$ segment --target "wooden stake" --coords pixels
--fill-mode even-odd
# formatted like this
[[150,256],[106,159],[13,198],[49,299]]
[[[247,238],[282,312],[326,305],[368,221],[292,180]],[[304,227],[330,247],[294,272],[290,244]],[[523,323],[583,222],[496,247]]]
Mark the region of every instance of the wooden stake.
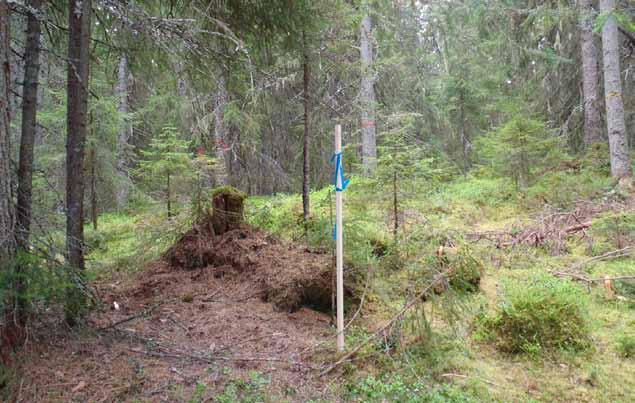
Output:
[[[343,288],[343,204],[342,191],[336,189],[336,281],[337,329],[337,347],[339,351],[344,351],[344,318],[343,299],[344,295]],[[335,154],[341,153],[341,125],[336,125],[335,130]],[[339,172],[336,172],[336,186],[339,179]]]

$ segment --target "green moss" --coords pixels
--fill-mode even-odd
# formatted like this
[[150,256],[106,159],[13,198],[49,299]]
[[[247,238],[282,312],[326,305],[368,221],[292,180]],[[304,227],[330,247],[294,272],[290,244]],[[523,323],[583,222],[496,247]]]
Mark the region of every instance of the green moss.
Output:
[[194,295],[192,293],[188,292],[189,293],[185,293],[182,297],[181,300],[186,303],[192,303],[194,299]]
[[525,203],[530,207],[540,207],[546,202],[555,206],[566,209],[572,208],[576,201],[583,199],[590,199],[601,194],[611,187],[612,179],[608,176],[600,175],[590,170],[584,170],[577,174],[573,174],[567,171],[556,171],[546,173],[537,180],[534,185],[526,189],[526,198]]
[[241,201],[247,198],[247,194],[243,192],[232,186],[226,185],[227,186],[216,187],[212,192],[212,196],[213,198],[221,194],[230,195],[232,198],[241,200]]

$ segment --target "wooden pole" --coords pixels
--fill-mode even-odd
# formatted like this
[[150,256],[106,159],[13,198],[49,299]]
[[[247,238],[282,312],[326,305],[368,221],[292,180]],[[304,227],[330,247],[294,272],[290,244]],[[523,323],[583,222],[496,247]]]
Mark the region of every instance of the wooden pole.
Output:
[[[336,278],[337,332],[337,347],[339,351],[344,351],[344,334],[343,285],[343,197],[342,190],[336,190]],[[341,125],[336,125],[335,130],[335,154],[341,153]],[[336,187],[342,189],[344,183],[339,183],[341,176],[336,171]]]

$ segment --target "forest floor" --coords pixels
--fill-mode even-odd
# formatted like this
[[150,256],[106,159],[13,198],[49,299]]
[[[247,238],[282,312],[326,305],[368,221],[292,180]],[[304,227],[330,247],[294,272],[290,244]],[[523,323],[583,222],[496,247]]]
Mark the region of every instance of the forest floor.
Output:
[[[423,196],[419,187],[409,191],[405,183],[399,197],[400,246],[391,248],[392,194],[386,195],[372,183],[353,181],[346,194],[347,229],[349,258],[360,266],[375,268],[363,313],[348,331],[347,344],[355,346],[381,324],[386,323],[424,286],[427,273],[435,267],[440,246],[462,250],[482,263],[484,267],[477,292],[464,295],[450,293],[424,303],[403,317],[393,333],[397,340],[379,340],[358,353],[354,365],[346,367],[340,395],[354,401],[463,402],[555,401],[564,402],[634,402],[635,379],[629,374],[635,373],[635,280],[611,282],[617,297],[608,293],[602,281],[586,282],[606,277],[635,278],[635,196],[631,189],[621,192],[603,177],[592,174],[565,174],[557,172],[541,178],[531,189],[520,192],[508,180],[488,178],[468,178],[445,184]],[[560,278],[581,292],[581,305],[588,324],[591,347],[583,351],[549,351],[540,347],[532,353],[512,354],[497,350],[494,342],[482,340],[479,335],[478,319],[499,311],[506,303],[506,289],[517,287],[526,291],[530,299],[532,282],[544,278]],[[292,220],[299,215],[300,196],[290,195],[252,201],[251,220],[258,225],[290,239],[300,238]],[[330,193],[326,189],[313,195],[316,232],[328,234]],[[377,258],[377,245],[388,245],[386,252]],[[629,251],[621,255],[614,252],[625,248]]]
[[[241,399],[260,401],[275,396],[300,401],[332,397],[328,382],[318,376],[319,364],[315,358],[324,348],[325,342],[332,333],[330,316],[298,305],[290,312],[275,308],[275,284],[262,280],[263,273],[271,278],[299,277],[286,260],[291,260],[300,268],[315,269],[315,260],[330,261],[328,257],[281,244],[259,232],[246,229],[228,233],[217,242],[216,250],[234,265],[209,266],[188,270],[172,267],[163,259],[153,262],[133,277],[96,283],[101,305],[89,316],[88,325],[79,332],[61,331],[49,335],[39,334],[37,342],[31,342],[20,357],[22,378],[16,401],[89,401],[93,402],[128,401],[206,401],[213,397],[218,401],[232,402]],[[264,294],[274,302],[263,300]],[[256,264],[259,271],[250,270]]]
[[[361,310],[349,309],[348,319],[354,318],[346,333],[347,348],[353,349],[391,320],[426,283],[426,275],[437,263],[439,246],[463,250],[484,265],[478,290],[469,294],[447,293],[416,305],[385,334],[365,345],[352,359],[324,377],[319,374],[337,360],[331,316],[307,307],[323,306],[331,290],[321,272],[332,265],[331,255],[318,251],[330,249],[332,224],[329,213],[331,193],[326,189],[312,193],[314,220],[309,234],[310,250],[304,246],[299,195],[282,195],[248,200],[247,219],[257,229],[238,230],[211,244],[188,243],[189,213],[184,207],[182,216],[168,222],[157,213],[102,215],[98,231],[88,229],[90,276],[101,303],[90,313],[86,327],[74,331],[49,322],[61,316],[50,310],[32,333],[26,348],[16,358],[18,374],[12,387],[16,401],[243,402],[295,401],[514,402],[635,402],[635,287],[631,280],[612,284],[618,297],[608,295],[603,283],[584,280],[635,276],[635,195],[619,194],[607,179],[572,175],[530,198],[533,189],[520,193],[506,180],[470,178],[451,183],[423,198],[400,194],[400,230],[403,235],[397,251],[391,243],[391,202],[372,196],[373,187],[355,179],[347,191],[346,268],[365,284],[356,290],[364,302]],[[504,305],[507,286],[529,288],[536,277],[563,278],[582,293],[592,347],[582,351],[537,351],[525,354],[506,354],[478,336],[478,319]],[[170,245],[182,245],[204,253],[170,253]],[[194,257],[196,264],[189,268],[188,257]],[[625,248],[629,253],[610,255]]]

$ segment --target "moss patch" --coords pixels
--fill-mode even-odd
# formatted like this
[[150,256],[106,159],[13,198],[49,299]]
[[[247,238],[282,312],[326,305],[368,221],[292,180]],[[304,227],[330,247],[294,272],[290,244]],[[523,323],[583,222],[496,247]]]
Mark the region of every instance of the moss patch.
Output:
[[226,185],[227,186],[223,186],[215,188],[212,192],[212,197],[215,197],[222,194],[225,195],[229,195],[234,198],[238,199],[243,200],[247,198],[247,194],[232,186]]

